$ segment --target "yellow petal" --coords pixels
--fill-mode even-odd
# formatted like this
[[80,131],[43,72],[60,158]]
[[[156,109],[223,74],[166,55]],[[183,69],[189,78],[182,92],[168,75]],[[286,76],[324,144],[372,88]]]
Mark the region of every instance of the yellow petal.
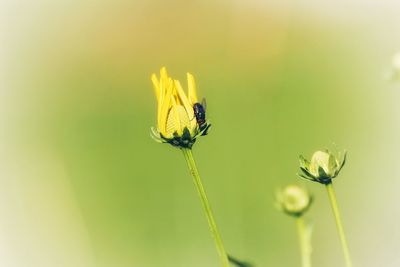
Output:
[[193,75],[189,73],[187,73],[188,87],[188,96],[190,103],[191,101],[192,106],[196,103],[198,103],[198,101],[196,87]]
[[164,94],[163,96],[165,89],[162,87],[160,87],[160,83],[156,75],[154,73],[151,77],[152,82],[154,87],[157,100],[157,118],[160,118],[161,113],[161,109],[163,98],[164,100]]
[[185,108],[187,112],[189,115],[193,114],[194,116],[193,106],[190,102],[188,98],[184,92],[184,91],[179,81],[177,80],[175,80],[175,86],[177,93],[178,96],[181,102]]
[[153,73],[151,77],[151,78],[155,92],[155,94],[157,98],[158,101],[159,99],[160,91],[159,82],[157,76]]
[[166,123],[165,133],[163,133],[163,136],[167,138],[171,138],[173,137],[173,133],[176,131],[175,120],[174,118],[176,113],[176,109],[175,108],[171,108],[168,115]]
[[167,72],[166,67],[162,67],[160,71],[160,82],[163,81],[165,82],[163,83],[167,83],[167,82],[169,78]]
[[161,103],[160,116],[159,114],[158,121],[158,127],[160,132],[164,135],[165,135],[166,131],[166,125],[168,117],[169,110],[171,109],[171,98],[173,91],[174,88],[172,79],[169,79],[168,83],[165,86],[162,81],[160,84],[160,88],[165,88],[165,94]]
[[180,136],[183,132],[184,127],[188,127],[189,119],[187,115],[186,111],[183,106],[179,105],[172,105],[172,106],[168,115],[168,117],[166,127],[166,133],[165,137],[169,138],[173,138],[173,133],[177,132]]
[[177,108],[177,104],[174,97],[172,96],[171,95],[172,108],[173,114],[169,115],[172,117],[173,117],[174,127],[175,125],[175,131],[179,133],[177,134],[182,134],[182,127],[180,117],[180,115]]
[[182,132],[185,127],[188,128],[190,128],[190,119],[186,110],[182,105],[178,105],[177,108],[179,113],[180,121]]
[[190,102],[188,98],[185,94],[183,89],[179,81],[177,80],[175,80],[175,86],[178,94],[181,101],[182,102],[190,121],[189,122],[187,127],[189,128],[190,132],[193,132],[197,125],[197,122],[195,118],[193,106]]

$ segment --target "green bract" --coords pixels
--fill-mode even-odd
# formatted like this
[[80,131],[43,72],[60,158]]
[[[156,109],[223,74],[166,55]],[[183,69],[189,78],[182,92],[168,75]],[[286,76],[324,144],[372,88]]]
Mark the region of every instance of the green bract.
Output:
[[300,156],[300,168],[303,173],[297,174],[301,177],[306,179],[324,184],[328,184],[332,182],[330,181],[337,176],[344,165],[346,160],[346,150],[342,153],[333,153],[326,149],[327,150],[321,151],[316,151],[313,155],[310,162],[302,156]]

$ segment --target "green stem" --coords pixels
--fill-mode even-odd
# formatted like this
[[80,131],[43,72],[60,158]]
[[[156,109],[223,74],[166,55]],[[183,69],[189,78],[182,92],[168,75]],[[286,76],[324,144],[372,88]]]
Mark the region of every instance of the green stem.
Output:
[[302,263],[302,267],[311,267],[311,251],[310,236],[305,223],[303,216],[300,216],[296,218],[296,222],[299,239],[301,255]]
[[228,257],[226,252],[214,218],[210,204],[207,198],[206,193],[202,184],[200,176],[198,172],[194,158],[191,149],[182,148],[182,150],[189,168],[190,172],[193,176],[196,187],[202,203],[203,208],[207,218],[209,226],[213,236],[221,261],[223,267],[229,267],[229,262]]
[[348,246],[340,214],[339,209],[337,203],[336,196],[333,187],[332,183],[328,183],[330,184],[326,184],[326,187],[329,197],[332,208],[335,218],[337,227],[341,242],[344,255],[347,267],[352,267],[352,264]]

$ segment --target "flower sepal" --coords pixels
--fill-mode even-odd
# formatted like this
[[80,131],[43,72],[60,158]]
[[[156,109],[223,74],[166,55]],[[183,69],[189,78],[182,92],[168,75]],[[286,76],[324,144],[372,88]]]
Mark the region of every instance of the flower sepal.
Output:
[[192,148],[192,147],[196,140],[196,138],[191,136],[191,135],[187,127],[185,127],[181,136],[180,134],[179,136],[178,132],[174,132],[172,138],[170,138],[164,137],[160,132],[160,136],[165,142],[177,147],[184,148]]
[[179,135],[178,132],[174,132],[172,138],[168,138],[164,136],[152,127],[151,136],[156,142],[163,143],[168,143],[176,147],[181,148],[187,148],[191,149],[194,144],[195,143],[198,136],[203,136],[207,135],[208,131],[211,126],[211,124],[207,124],[207,126],[202,130],[198,130],[194,136],[191,136],[189,129],[186,126],[184,129],[182,135]]

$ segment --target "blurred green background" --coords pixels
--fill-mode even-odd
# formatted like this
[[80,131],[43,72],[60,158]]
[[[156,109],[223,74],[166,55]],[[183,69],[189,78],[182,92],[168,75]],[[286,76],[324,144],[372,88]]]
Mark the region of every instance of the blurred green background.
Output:
[[187,70],[195,75],[200,97],[206,96],[208,117],[213,125],[208,136],[199,139],[194,148],[195,157],[218,222],[227,250],[237,257],[255,263],[257,267],[278,266],[300,266],[300,259],[294,221],[274,209],[275,188],[291,183],[305,184],[315,195],[315,202],[307,217],[314,224],[313,261],[316,267],[343,267],[341,249],[324,187],[297,179],[298,154],[309,156],[316,150],[335,144],[348,151],[348,163],[335,181],[336,189],[355,266],[400,266],[400,213],[398,204],[400,129],[399,84],[384,81],[384,73],[390,69],[392,55],[400,48],[398,1],[289,1],[105,1],[2,1],[0,6],[0,265],[10,267],[190,267],[219,266],[219,260],[194,186],[180,151],[168,145],[159,145],[149,137],[150,127],[156,123],[156,104],[150,79],[151,74],[166,65],[170,74],[183,82]]

